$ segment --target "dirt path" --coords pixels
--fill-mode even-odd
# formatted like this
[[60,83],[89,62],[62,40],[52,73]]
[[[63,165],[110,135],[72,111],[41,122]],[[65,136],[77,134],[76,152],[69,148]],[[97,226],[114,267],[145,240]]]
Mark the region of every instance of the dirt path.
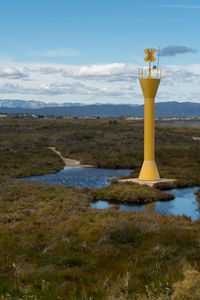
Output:
[[60,152],[56,150],[56,147],[49,147],[47,148],[51,150],[59,156],[64,163],[65,165],[65,167],[81,167],[90,168],[94,166],[91,165],[82,165],[80,162],[80,161],[73,159],[64,158]]
[[193,140],[197,140],[200,141],[200,137],[192,137]]

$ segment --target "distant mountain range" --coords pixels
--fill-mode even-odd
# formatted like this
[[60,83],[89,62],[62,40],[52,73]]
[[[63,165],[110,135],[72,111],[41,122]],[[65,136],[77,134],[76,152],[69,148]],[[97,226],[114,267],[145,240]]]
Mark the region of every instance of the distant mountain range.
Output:
[[[46,115],[67,116],[80,117],[85,116],[108,117],[115,117],[128,116],[143,117],[144,109],[144,105],[135,105],[121,104],[117,105],[111,104],[105,104],[83,105],[79,103],[64,103],[60,104],[54,103],[46,103],[38,101],[32,101],[12,100],[0,100],[0,113],[9,113],[7,114],[23,113]],[[159,103],[159,102],[155,104],[155,113],[156,117],[184,117],[189,118],[196,117],[200,117],[200,103],[188,102],[163,102]],[[7,101],[9,106],[6,105],[6,101]]]
[[0,100],[0,107],[7,107],[12,108],[16,107],[25,108],[31,108],[36,109],[34,108],[50,107],[67,106],[80,106],[83,104],[79,103],[60,103],[62,104],[52,102],[48,103],[41,101],[31,100],[27,101],[23,100],[17,100],[3,99],[5,100]]

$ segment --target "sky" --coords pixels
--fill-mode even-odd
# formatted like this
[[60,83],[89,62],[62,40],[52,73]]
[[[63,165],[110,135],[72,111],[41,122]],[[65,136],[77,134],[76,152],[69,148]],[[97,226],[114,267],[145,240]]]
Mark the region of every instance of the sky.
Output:
[[105,103],[120,104],[118,103],[143,104],[143,98],[137,77],[138,68],[144,66],[144,48],[161,48],[160,63],[163,75],[157,96],[157,102],[174,101],[183,101],[200,102],[200,41],[199,37],[200,19],[200,0],[142,0],[138,1],[130,0],[65,0],[0,0],[0,99],[38,100],[48,102],[79,102],[84,104]]

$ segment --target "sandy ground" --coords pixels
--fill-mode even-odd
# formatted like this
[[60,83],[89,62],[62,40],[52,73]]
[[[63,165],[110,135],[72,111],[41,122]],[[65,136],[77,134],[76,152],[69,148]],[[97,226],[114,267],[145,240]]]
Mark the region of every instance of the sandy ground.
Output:
[[192,137],[193,140],[197,140],[200,141],[200,137]]
[[81,167],[90,168],[94,166],[91,165],[82,165],[80,162],[80,161],[73,159],[64,158],[60,152],[55,149],[57,148],[53,147],[49,147],[47,148],[51,150],[59,156],[64,163],[65,165],[65,167]]
[[173,182],[177,180],[175,179],[168,179],[162,178],[158,180],[152,181],[154,180],[140,180],[137,178],[131,178],[129,179],[122,179],[118,181],[123,182],[132,182],[137,183],[141,185],[147,185],[153,187],[156,183],[160,183]]

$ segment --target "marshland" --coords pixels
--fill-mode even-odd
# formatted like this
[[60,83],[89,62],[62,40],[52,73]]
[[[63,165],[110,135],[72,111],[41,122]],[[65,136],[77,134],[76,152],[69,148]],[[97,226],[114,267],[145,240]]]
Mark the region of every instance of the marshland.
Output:
[[[118,209],[118,204],[103,210],[93,210],[89,204],[99,199],[114,200],[118,203],[144,203],[174,199],[169,189],[200,186],[200,140],[200,126],[156,126],[156,161],[161,177],[177,179],[174,183],[159,184],[153,188],[130,183],[120,183],[115,179],[106,187],[96,189],[57,185],[33,181],[23,181],[18,178],[57,173],[64,168],[64,162],[48,147],[54,147],[66,158],[79,160],[81,164],[104,169],[120,169],[131,170],[129,177],[137,177],[143,160],[143,127],[135,125],[133,121],[121,119],[100,119],[92,120],[32,119],[28,118],[18,119],[8,118],[0,120],[0,227],[1,231],[0,240],[0,294],[2,299],[146,299],[197,299],[200,295],[200,221],[184,216],[169,216],[157,215],[146,212],[123,211]],[[197,190],[197,204],[200,192]]]

